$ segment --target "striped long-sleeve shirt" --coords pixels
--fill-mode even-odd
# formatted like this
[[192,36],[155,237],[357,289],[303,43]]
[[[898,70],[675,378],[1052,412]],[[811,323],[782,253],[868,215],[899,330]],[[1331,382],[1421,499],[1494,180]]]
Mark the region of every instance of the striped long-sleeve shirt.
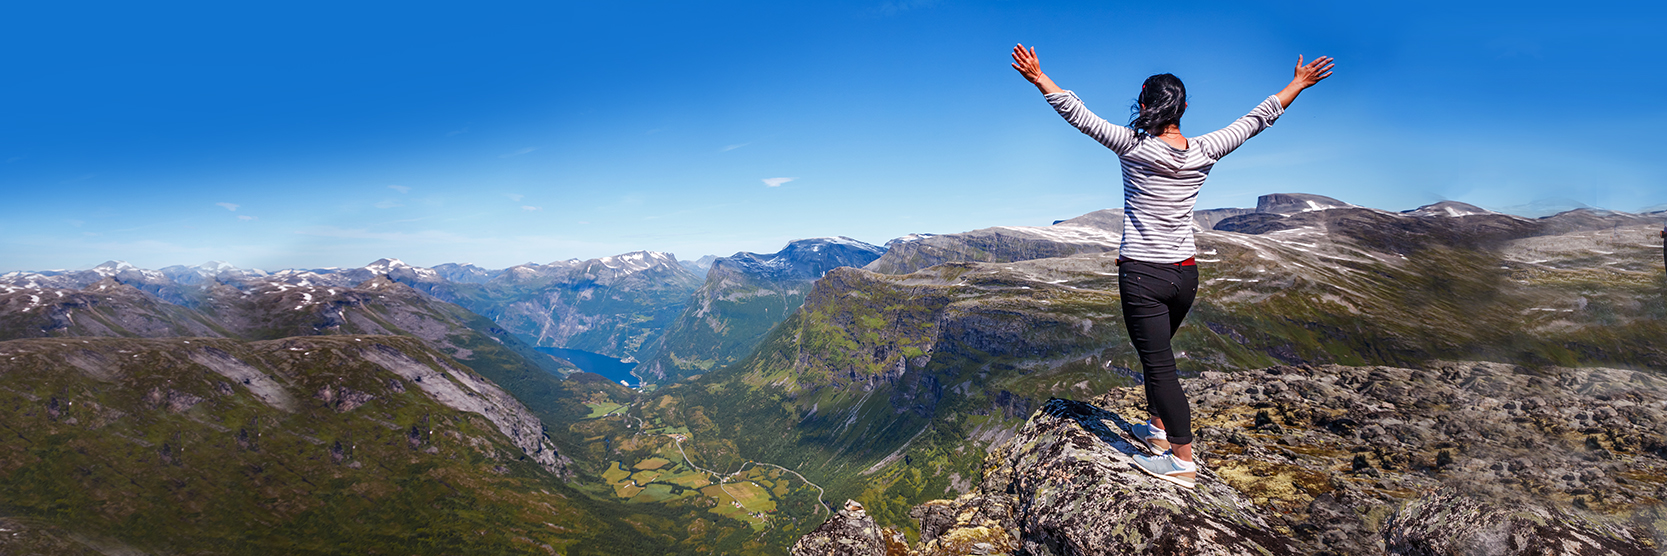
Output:
[[1128,259],[1159,263],[1177,263],[1193,257],[1196,251],[1192,228],[1192,213],[1201,186],[1216,162],[1274,123],[1284,110],[1276,96],[1270,96],[1250,112],[1223,129],[1189,139],[1188,149],[1178,149],[1154,137],[1139,134],[1127,127],[1110,123],[1091,112],[1072,91],[1045,95],[1047,100],[1070,124],[1115,152],[1121,160],[1125,200],[1125,211],[1120,256]]

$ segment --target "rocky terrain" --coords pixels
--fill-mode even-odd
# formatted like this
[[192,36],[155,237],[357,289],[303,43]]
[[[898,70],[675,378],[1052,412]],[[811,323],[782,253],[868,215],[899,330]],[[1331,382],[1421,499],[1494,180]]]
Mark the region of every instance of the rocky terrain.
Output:
[[805,537],[794,554],[820,554],[813,547],[840,545],[869,547],[850,554],[1419,554],[1657,554],[1667,539],[1662,503],[1667,494],[1667,382],[1652,373],[1613,369],[1528,368],[1494,363],[1438,362],[1425,368],[1284,366],[1239,373],[1210,373],[1184,382],[1195,405],[1202,469],[1199,489],[1189,491],[1151,479],[1131,467],[1130,455],[1144,452],[1125,430],[1146,418],[1141,389],[1123,387],[1087,402],[1051,399],[1008,441],[985,458],[983,482],[965,496],[922,504],[910,513],[919,523],[919,540],[906,551],[882,542],[889,534],[872,522],[853,528],[858,517],[847,511]]

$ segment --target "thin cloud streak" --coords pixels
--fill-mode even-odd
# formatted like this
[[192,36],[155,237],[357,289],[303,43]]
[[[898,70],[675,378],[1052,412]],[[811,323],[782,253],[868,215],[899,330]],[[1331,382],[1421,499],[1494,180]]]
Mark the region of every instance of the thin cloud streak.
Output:
[[761,180],[767,187],[775,188],[792,181],[799,179],[795,177],[778,177],[774,178],[769,178]]
[[230,211],[235,211],[241,206],[234,203],[224,202],[220,202],[215,205],[225,208]]

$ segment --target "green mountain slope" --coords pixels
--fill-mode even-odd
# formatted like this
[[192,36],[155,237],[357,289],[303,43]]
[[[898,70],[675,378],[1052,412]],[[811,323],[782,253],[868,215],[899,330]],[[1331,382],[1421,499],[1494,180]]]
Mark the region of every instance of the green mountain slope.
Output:
[[876,246],[841,237],[794,240],[779,252],[770,254],[741,253],[714,260],[707,272],[705,284],[695,292],[682,312],[666,331],[659,350],[635,369],[634,373],[652,382],[665,383],[734,363],[751,352],[770,330],[799,308],[814,282],[830,270],[839,267],[861,267],[874,261],[884,250]]
[[566,464],[541,436],[542,427],[527,409],[462,365],[412,338],[335,335],[248,343],[222,339],[41,339],[0,342],[0,404],[8,409],[0,415],[0,488],[7,512],[138,549],[163,553],[290,554],[544,554],[549,547],[567,553],[612,553],[612,547],[634,546],[653,551],[652,541],[606,519],[560,479]]
[[[58,551],[98,538],[108,546],[207,552],[264,553],[352,552],[457,553],[467,524],[502,521],[557,532],[543,537],[515,529],[469,553],[517,552],[549,545],[570,554],[771,553],[799,514],[814,515],[817,491],[799,478],[774,469],[710,471],[682,459],[671,435],[625,422],[624,411],[640,401],[637,393],[542,354],[490,320],[379,275],[352,286],[320,284],[317,274],[300,273],[251,283],[209,283],[185,290],[201,301],[192,307],[175,305],[113,279],[83,289],[23,288],[0,296],[0,316],[10,316],[8,334],[48,336],[20,343],[77,351],[38,353],[40,372],[76,378],[58,390],[86,390],[87,377],[160,375],[147,383],[173,384],[205,373],[193,352],[206,345],[257,370],[237,375],[282,393],[262,426],[301,431],[310,439],[374,437],[385,445],[410,432],[410,424],[382,414],[371,420],[290,416],[312,395],[319,402],[386,398],[362,377],[442,361],[474,379],[473,387],[512,395],[524,419],[516,430],[538,437],[546,448],[514,459],[542,469],[520,482],[499,484],[519,467],[493,464],[482,478],[457,469],[443,476],[445,488],[409,502],[394,501],[384,517],[353,517],[363,510],[335,491],[318,491],[302,480],[266,494],[264,505],[331,508],[336,514],[283,515],[324,527],[335,520],[360,519],[385,539],[353,543],[355,532],[317,536],[310,544],[282,539],[312,534],[304,530],[277,528],[270,539],[231,532],[221,515],[202,512],[205,507],[230,507],[230,516],[271,524],[279,519],[248,509],[243,491],[256,488],[216,475],[214,488],[202,487],[190,498],[165,498],[150,483],[112,487],[123,500],[77,499],[74,513],[51,505],[52,494],[85,488],[41,470],[94,465],[56,451],[39,458],[40,467],[0,468],[0,481],[13,485],[16,504],[0,506],[38,541],[31,549]],[[442,452],[413,456],[441,462],[358,469],[351,460],[332,461],[332,480],[360,486],[369,472],[383,491],[410,493],[433,486],[434,466],[454,463],[463,453]],[[254,419],[243,406],[198,401],[183,414],[189,423],[165,425],[195,443],[180,449],[216,460],[242,460],[199,447],[231,420]],[[124,438],[149,439],[163,433],[146,431],[97,431],[74,437],[78,445],[120,445]],[[90,518],[87,508],[117,504],[146,509],[150,520],[127,526],[131,514]],[[458,514],[399,510],[401,504],[454,504],[430,499],[443,494],[456,500]],[[458,524],[447,541],[423,540],[429,519]],[[159,390],[164,400],[213,399],[198,390]],[[109,468],[156,465],[154,459],[99,462]],[[397,348],[393,354],[359,348],[371,339]],[[534,522],[528,510],[542,506],[560,507]],[[341,384],[321,388],[314,373],[324,373]],[[133,415],[122,400],[95,402]],[[307,364],[267,361],[274,357],[306,359]],[[182,539],[145,530],[185,531]],[[96,370],[114,363],[125,366],[121,372]],[[52,327],[54,310],[67,325]],[[26,443],[13,452],[40,451]],[[284,470],[304,465],[284,459]],[[478,433],[466,442],[482,448]],[[196,337],[192,332],[238,339]]]

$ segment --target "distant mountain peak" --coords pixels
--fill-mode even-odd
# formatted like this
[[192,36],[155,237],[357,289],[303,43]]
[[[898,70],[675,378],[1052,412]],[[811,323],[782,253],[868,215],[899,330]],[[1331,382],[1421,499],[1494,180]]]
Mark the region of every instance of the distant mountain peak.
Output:
[[240,270],[237,266],[223,261],[208,261],[196,267],[197,269],[212,273]]
[[888,250],[895,245],[921,241],[939,235],[930,233],[911,233],[888,241],[885,246]]
[[120,272],[132,270],[137,271],[141,269],[125,261],[110,260],[96,266],[91,269],[91,270],[101,275],[110,276]]
[[1256,212],[1286,215],[1338,208],[1362,208],[1355,205],[1322,195],[1299,193],[1278,193],[1259,196]]
[[861,267],[880,257],[887,249],[847,237],[840,236],[792,240],[779,252],[766,254],[742,252],[714,261],[712,270],[724,269],[775,280],[815,280],[830,270],[842,266]]
[[687,267],[704,271],[710,268],[713,263],[718,257],[715,255],[706,255],[696,260],[690,261],[679,261]]
[[1569,198],[1551,198],[1537,200],[1524,204],[1499,208],[1499,212],[1531,218],[1547,217],[1580,209],[1594,209],[1589,205]]
[[678,264],[675,255],[660,252],[648,251],[635,251],[618,255],[603,257],[595,260],[599,263],[611,269],[622,270],[629,272],[639,271],[666,264]]
[[415,268],[410,265],[396,258],[382,258],[367,265],[362,269],[375,273],[384,274],[398,268]]
[[1469,204],[1456,201],[1446,200],[1423,206],[1402,213],[1417,216],[1460,217],[1464,216],[1501,214],[1496,212]]

